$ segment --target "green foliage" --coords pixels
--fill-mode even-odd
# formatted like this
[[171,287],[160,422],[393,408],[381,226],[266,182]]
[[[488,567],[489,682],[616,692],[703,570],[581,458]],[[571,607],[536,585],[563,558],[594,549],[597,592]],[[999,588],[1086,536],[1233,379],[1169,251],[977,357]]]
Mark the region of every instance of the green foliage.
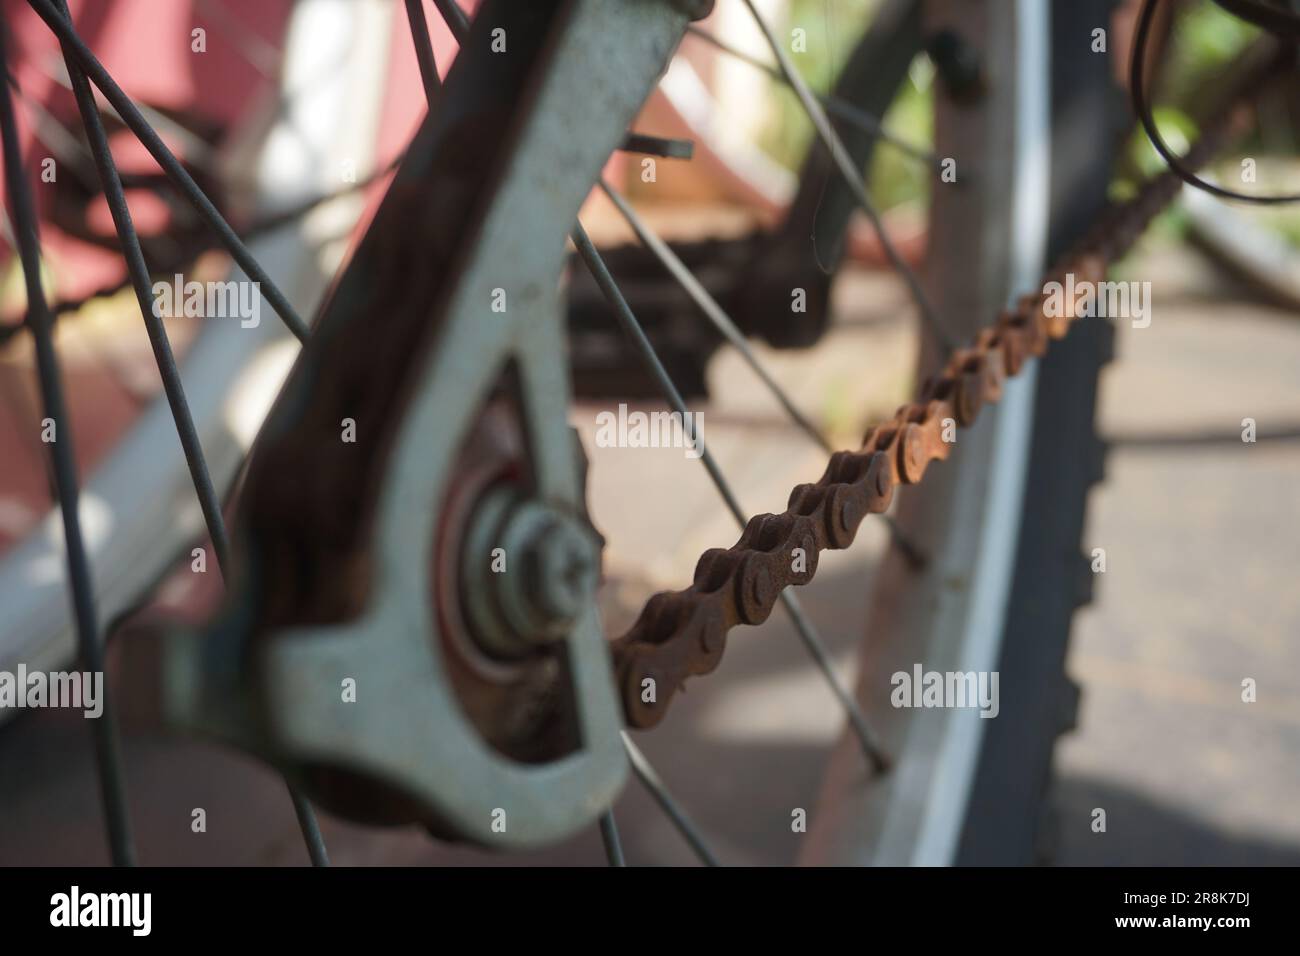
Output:
[[1258,29],[1224,11],[1214,3],[1205,2],[1187,5],[1175,22],[1173,43],[1164,60],[1164,73],[1160,83],[1161,97],[1175,102],[1186,103],[1199,92],[1206,77],[1220,71],[1233,61],[1261,33]]
[[[779,34],[788,41],[795,26],[807,31],[807,51],[794,56],[802,75],[816,93],[829,94],[839,73],[874,16],[877,4],[834,0],[792,0],[788,17]],[[774,159],[793,171],[798,171],[815,133],[796,96],[782,83],[772,79],[768,91],[775,105],[758,144]],[[885,128],[914,144],[927,148],[933,141],[932,69],[927,58],[920,56],[884,118]],[[869,185],[877,205],[883,209],[907,202],[924,201],[928,193],[929,171],[923,165],[885,144],[876,148],[868,172]]]
[[[1206,0],[1181,5],[1152,96],[1156,124],[1172,149],[1182,154],[1198,134],[1192,115],[1205,97],[1217,93],[1218,76],[1261,34],[1259,30]],[[778,27],[778,35],[788,44],[796,26],[807,32],[807,51],[793,55],[799,70],[815,91],[826,94],[879,7],[875,0],[791,0],[786,20]],[[774,159],[797,172],[815,134],[796,97],[782,82],[771,80],[765,92],[772,106],[759,145]],[[926,57],[920,56],[884,118],[884,126],[897,135],[924,148],[933,145],[932,67]],[[882,210],[903,203],[924,203],[928,197],[930,170],[885,144],[876,149],[867,173],[871,193]],[[1140,181],[1163,170],[1164,164],[1139,127],[1128,143],[1109,194],[1116,200],[1131,196]],[[1257,136],[1246,139],[1239,150],[1257,156],[1272,154],[1294,158],[1296,143],[1294,135],[1278,135],[1264,142]],[[1300,246],[1300,212],[1290,209],[1268,215],[1269,226]],[[1177,236],[1184,228],[1184,217],[1169,213],[1155,225],[1156,235]],[[1222,164],[1225,177],[1238,164],[1234,157]]]
[[[1163,57],[1155,86],[1153,115],[1162,136],[1173,151],[1182,155],[1198,132],[1189,112],[1201,107],[1206,96],[1218,96],[1219,78],[1260,35],[1260,30],[1207,1],[1183,5],[1174,23],[1171,39]],[[1164,170],[1164,164],[1139,125],[1128,143],[1124,163],[1111,188],[1112,198],[1123,198],[1134,193],[1138,181]],[[1286,165],[1294,162],[1296,139],[1294,135],[1261,136],[1258,129],[1238,143],[1233,156],[1224,157],[1209,170],[1231,186],[1239,168],[1239,155],[1247,154],[1259,159],[1273,153]],[[1292,208],[1242,210],[1284,237],[1289,242],[1300,247],[1300,212]],[[1178,237],[1186,230],[1187,220],[1175,207],[1152,224],[1155,237]],[[1295,186],[1280,182],[1271,190],[1261,172],[1260,191],[1281,191]]]

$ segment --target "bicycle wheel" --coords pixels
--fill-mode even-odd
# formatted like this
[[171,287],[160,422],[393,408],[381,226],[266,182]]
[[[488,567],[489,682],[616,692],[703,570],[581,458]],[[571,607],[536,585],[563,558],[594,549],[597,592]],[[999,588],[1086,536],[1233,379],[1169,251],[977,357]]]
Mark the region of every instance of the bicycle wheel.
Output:
[[[603,9],[587,2],[530,11],[490,2],[367,236],[332,293],[320,325],[261,436],[244,493],[243,572],[234,601],[203,643],[179,650],[168,686],[187,722],[270,758],[326,805],[347,816],[377,822],[415,822],[490,844],[534,845],[588,824],[607,807],[623,772],[614,704],[589,608],[591,552],[578,462],[563,421],[565,391],[553,317],[543,295],[562,267],[562,238],[597,168],[620,138],[685,22],[682,11]],[[1087,480],[1045,488],[1055,475],[1090,475],[1078,456],[1092,456],[1091,395],[1103,351],[1097,328],[1068,342],[1057,362],[1066,385],[1046,381],[1032,361],[921,489],[904,494],[898,524],[927,557],[920,571],[891,556],[865,650],[859,705],[879,724],[892,769],[869,787],[859,754],[849,769],[846,743],[833,764],[809,857],[947,862],[1002,832],[986,806],[1024,793],[1016,824],[1034,815],[1030,778],[1041,778],[1058,725],[1038,718],[1060,701],[1060,669],[1077,565],[1059,555],[1064,541],[1076,549]],[[1039,278],[1049,247],[1062,249],[1103,196],[1106,157],[1070,146],[1108,114],[1102,66],[1074,90],[1047,78],[1074,75],[1085,65],[1087,11],[1051,22],[1039,4],[1006,0],[977,8],[935,2],[926,11],[925,28],[959,46],[953,92],[938,108],[939,151],[959,157],[959,189],[937,186],[932,201],[930,291],[940,322],[964,336]],[[966,712],[907,713],[887,710],[889,676],[906,662],[931,670],[1014,674],[1016,731]],[[472,570],[498,534],[524,543],[529,562],[556,559],[528,536],[540,526],[563,536],[570,574],[502,587]],[[389,692],[366,697],[344,725],[317,692],[356,672]],[[472,318],[496,301],[525,301],[539,321],[473,331]],[[589,66],[623,67],[602,92],[605,116],[576,99]],[[486,783],[523,823],[500,841],[482,791]],[[1046,595],[1051,637],[1023,612]],[[1001,769],[1009,754],[1028,754],[1024,775]],[[495,682],[498,687],[467,705],[466,688]],[[929,340],[921,368],[936,368],[939,344]],[[384,315],[392,327],[359,325],[358,315]],[[464,780],[447,780],[450,765],[476,767]],[[589,263],[595,254],[579,229],[574,241]],[[961,61],[979,64],[962,90]],[[467,648],[456,630],[467,623],[476,647]],[[406,740],[388,739],[394,725],[411,730]]]
[[[879,574],[861,657],[858,698],[898,762],[876,783],[865,782],[854,743],[842,741],[831,764],[806,861],[900,864],[1031,863],[1036,857],[1054,739],[1073,722],[1078,691],[1063,672],[1072,611],[1087,599],[1091,573],[1080,549],[1088,488],[1101,477],[1101,452],[1093,417],[1099,369],[1110,357],[1111,330],[1102,319],[1085,321],[1005,394],[925,485],[907,489],[899,504],[899,523],[930,557],[922,571],[894,552]],[[1111,2],[1041,5],[1030,1],[975,10],[956,4],[927,4],[937,29],[949,29],[975,46],[987,72],[987,94],[974,106],[942,101],[936,115],[940,154],[975,160],[980,189],[967,193],[939,187],[933,199],[928,277],[940,306],[961,332],[969,332],[1035,282],[1045,263],[1056,260],[1104,204],[1112,160],[1124,132],[1107,61],[1089,51],[1090,31],[1109,17]],[[891,706],[892,676],[918,667],[924,672],[999,674],[1000,708],[991,720],[970,709],[908,710]],[[934,349],[922,356],[920,379],[934,371]]]

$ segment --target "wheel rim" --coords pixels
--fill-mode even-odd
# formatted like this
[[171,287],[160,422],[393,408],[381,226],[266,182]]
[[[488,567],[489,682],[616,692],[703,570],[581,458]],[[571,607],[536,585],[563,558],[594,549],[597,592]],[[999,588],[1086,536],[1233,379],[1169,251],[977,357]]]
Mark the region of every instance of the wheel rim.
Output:
[[[978,711],[962,709],[903,711],[891,708],[889,675],[923,661],[925,671],[995,671],[1014,566],[1020,508],[1032,420],[1036,361],[1008,383],[1001,402],[984,412],[949,461],[899,501],[899,523],[930,557],[925,571],[915,571],[894,551],[878,572],[860,667],[858,700],[897,758],[888,775],[866,780],[856,742],[842,739],[832,756],[802,863],[940,865],[954,861],[983,730]],[[991,75],[980,122],[968,117],[936,118],[940,155],[968,157],[976,150],[983,159],[975,175],[998,173],[1002,182],[1015,184],[1009,195],[980,180],[986,207],[973,214],[969,199],[940,191],[932,201],[932,246],[927,279],[942,310],[965,315],[975,331],[979,319],[1037,280],[1045,252],[1050,131],[1047,96],[1048,10],[1032,0],[1010,0],[989,5],[989,19],[981,24],[978,12],[935,3],[927,14],[976,37]],[[971,269],[969,248],[1000,250]],[[1011,168],[1003,175],[993,158],[1010,157]],[[997,234],[990,243],[987,224],[996,222]]]

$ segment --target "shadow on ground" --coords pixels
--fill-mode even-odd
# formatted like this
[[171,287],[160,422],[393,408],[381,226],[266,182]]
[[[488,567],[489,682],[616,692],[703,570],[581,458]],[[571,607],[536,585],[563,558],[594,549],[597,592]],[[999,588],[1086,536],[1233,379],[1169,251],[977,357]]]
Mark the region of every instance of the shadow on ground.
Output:
[[[802,837],[789,826],[793,808],[812,809],[830,744],[840,731],[840,715],[788,625],[778,615],[761,627],[736,631],[718,673],[693,682],[661,729],[636,737],[725,864],[783,865],[795,862]],[[271,772],[243,757],[196,742],[136,731],[125,739],[130,801],[142,862],[159,865],[295,865],[307,863],[282,782]],[[0,865],[101,864],[107,862],[86,722],[74,713],[33,711],[0,730]],[[1053,787],[1053,863],[1069,865],[1300,865],[1300,849],[1259,834],[1237,834],[1115,781],[1067,772]],[[355,827],[324,816],[323,829],[336,864],[603,865],[603,850],[594,829],[546,851],[507,855],[437,843],[414,827],[386,830]],[[869,567],[882,542],[867,534],[863,549],[838,556],[812,584],[806,603],[829,642],[844,678],[852,678],[852,653],[862,618]],[[633,781],[615,807],[628,860],[634,865],[692,865],[695,858],[647,794]],[[1098,805],[1108,811],[1108,833],[1093,834],[1087,824]],[[207,832],[191,832],[192,811],[201,806],[207,814]]]

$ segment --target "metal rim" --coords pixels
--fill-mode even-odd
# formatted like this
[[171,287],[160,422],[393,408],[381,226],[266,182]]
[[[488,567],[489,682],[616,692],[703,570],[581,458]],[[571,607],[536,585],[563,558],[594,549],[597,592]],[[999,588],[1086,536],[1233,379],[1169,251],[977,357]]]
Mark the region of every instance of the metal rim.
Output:
[[[931,556],[924,570],[911,569],[895,554],[879,569],[860,667],[858,700],[896,758],[889,773],[872,781],[864,776],[857,747],[845,737],[833,753],[802,862],[846,864],[943,865],[954,861],[977,761],[983,721],[974,709],[900,711],[890,708],[890,674],[922,661],[927,671],[993,671],[996,667],[1012,578],[1033,415],[1036,359],[1008,382],[1004,395],[963,439],[947,464],[900,503],[898,522]],[[936,197],[931,216],[944,217],[944,241],[930,253],[928,284],[945,310],[958,306],[986,314],[1035,281],[1043,263],[1047,230],[1050,127],[1047,96],[1048,9],[1034,0],[1009,0],[990,5],[992,14],[980,32],[990,91],[980,109],[986,113],[981,123],[936,121],[936,130],[955,130],[957,140],[937,149],[941,154],[969,156],[978,149],[985,207],[981,215],[948,217],[943,198]],[[970,248],[987,250],[977,270],[969,269]],[[974,290],[954,277],[973,273]]]

